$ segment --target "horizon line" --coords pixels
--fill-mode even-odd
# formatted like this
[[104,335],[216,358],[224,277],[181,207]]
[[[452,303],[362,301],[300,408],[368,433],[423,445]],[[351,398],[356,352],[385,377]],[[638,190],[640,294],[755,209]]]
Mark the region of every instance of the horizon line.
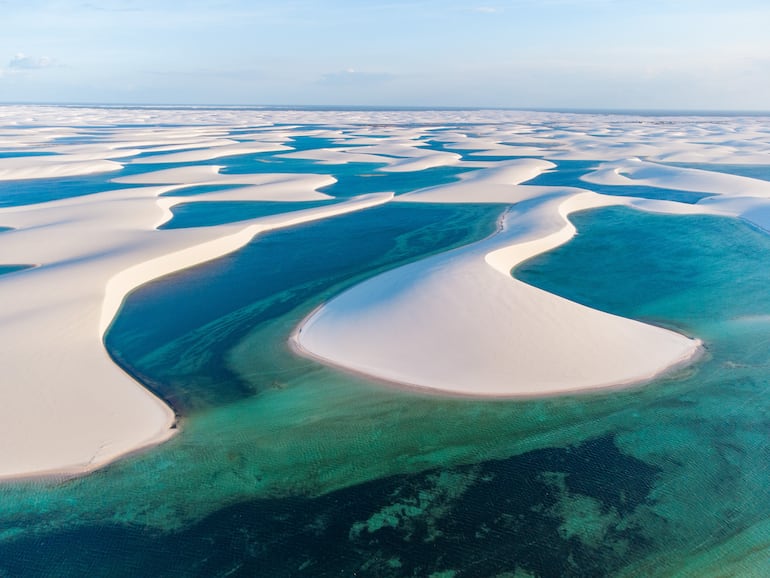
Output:
[[624,114],[669,115],[673,114],[708,115],[731,115],[742,114],[756,116],[770,115],[770,110],[752,109],[684,108],[664,108],[608,107],[604,108],[567,106],[559,107],[457,105],[334,104],[258,104],[182,103],[122,102],[83,102],[71,101],[67,102],[33,101],[0,101],[0,106],[54,106],[78,108],[83,107],[108,108],[208,109],[279,110],[314,110],[385,111],[389,110],[402,111],[481,111],[485,110],[499,111],[546,112],[581,114]]

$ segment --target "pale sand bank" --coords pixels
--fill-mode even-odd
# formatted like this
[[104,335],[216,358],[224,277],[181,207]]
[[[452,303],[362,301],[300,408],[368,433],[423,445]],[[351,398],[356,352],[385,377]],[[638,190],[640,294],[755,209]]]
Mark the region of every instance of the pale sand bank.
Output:
[[114,161],[101,159],[91,160],[84,160],[52,156],[48,157],[33,157],[0,159],[0,181],[70,177],[117,171],[121,169],[123,165]]

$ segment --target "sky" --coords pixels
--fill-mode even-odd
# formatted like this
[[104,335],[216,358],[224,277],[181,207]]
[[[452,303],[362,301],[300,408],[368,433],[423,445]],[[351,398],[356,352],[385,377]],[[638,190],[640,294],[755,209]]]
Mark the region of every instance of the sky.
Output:
[[770,110],[770,1],[764,0],[209,0],[0,0],[0,102],[177,104],[431,106],[582,109]]

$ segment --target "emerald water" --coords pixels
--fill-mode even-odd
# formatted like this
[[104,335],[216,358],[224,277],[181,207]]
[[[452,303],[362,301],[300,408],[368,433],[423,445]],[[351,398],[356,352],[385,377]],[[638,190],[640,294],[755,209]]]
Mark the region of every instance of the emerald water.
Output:
[[[706,354],[691,367],[641,387],[535,400],[472,400],[404,391],[333,370],[294,355],[286,345],[289,334],[317,305],[355,283],[390,268],[481,239],[493,232],[503,206],[395,203],[263,235],[237,253],[145,285],[130,295],[105,339],[112,358],[178,410],[181,432],[168,443],[119,461],[86,477],[0,483],[0,576],[453,576],[656,576],[764,575],[770,572],[770,450],[766,440],[770,425],[770,274],[764,260],[770,253],[770,236],[738,220],[703,216],[665,216],[618,207],[573,215],[579,234],[566,245],[522,264],[513,274],[524,281],[598,309],[661,325],[704,339]],[[221,203],[215,210],[192,202],[176,209],[173,226],[203,226],[287,209],[270,203]],[[407,175],[365,176],[372,167],[346,165],[319,169],[349,180],[334,196],[358,195],[379,178],[402,191],[433,179],[454,179],[457,171],[426,172],[410,182]],[[540,177],[540,184],[582,185],[576,179],[590,167],[561,165],[559,171]],[[305,162],[267,153],[226,161],[255,165]],[[652,189],[636,192],[658,198],[677,193]],[[139,163],[125,172],[148,169]]]

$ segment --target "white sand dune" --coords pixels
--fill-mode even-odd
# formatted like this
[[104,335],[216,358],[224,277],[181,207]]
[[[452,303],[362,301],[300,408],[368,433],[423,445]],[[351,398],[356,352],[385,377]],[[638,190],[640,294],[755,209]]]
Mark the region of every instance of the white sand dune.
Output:
[[138,150],[142,152],[165,153],[188,151],[199,149],[211,149],[238,144],[237,142],[227,138],[210,138],[214,136],[204,132],[196,138],[190,135],[186,135],[179,137],[172,137],[168,135],[155,134],[150,136],[132,131],[130,134],[122,134],[120,140],[115,140],[114,136],[107,134],[106,138],[116,150],[129,149]]
[[177,163],[185,163],[198,162],[232,156],[286,150],[290,150],[290,148],[281,144],[259,143],[236,143],[214,147],[216,148],[200,148],[193,150],[154,155],[149,157],[143,157],[134,161],[146,164]]
[[40,179],[79,176],[120,170],[123,166],[117,162],[102,159],[90,160],[69,159],[56,156],[44,157],[0,158],[0,181],[28,179]]
[[641,185],[685,191],[734,196],[748,196],[770,198],[770,181],[699,169],[676,167],[643,161],[636,157],[615,162],[601,164],[598,169],[584,176],[581,180],[590,183],[613,185]]
[[635,157],[664,162],[678,162],[767,165],[769,149],[766,121],[761,118],[732,118],[726,123],[723,119],[670,117],[663,118],[593,115],[538,114],[527,123],[517,122],[513,116],[501,116],[498,122],[459,133],[448,132],[434,136],[449,148],[474,151],[471,155],[517,156],[529,155],[552,160],[614,161]]
[[432,168],[457,164],[461,160],[461,156],[455,153],[443,152],[435,152],[432,154],[428,154],[412,157],[407,157],[394,160],[387,166],[378,170],[385,172],[401,172],[420,171]]
[[492,148],[477,150],[470,153],[470,158],[477,156],[500,156],[521,157],[525,156],[534,157],[544,157],[548,155],[548,149],[521,145],[497,145]]
[[358,147],[354,150],[360,153],[376,155],[382,155],[382,159],[388,165],[378,170],[385,172],[400,172],[419,171],[441,166],[455,165],[462,157],[455,153],[432,150],[424,147],[425,143],[411,139],[393,139],[385,144],[377,144]]
[[[640,184],[658,188],[697,192],[713,195],[699,200],[691,210],[696,212],[741,218],[758,226],[766,231],[770,232],[770,181],[706,170],[667,166],[635,159],[600,164],[598,169],[581,178],[588,183],[619,185]],[[640,200],[637,205],[643,204]]]
[[[36,268],[4,276],[0,283],[0,365],[4,379],[0,394],[0,439],[5,440],[0,466],[0,478],[46,474],[73,474],[93,470],[128,452],[163,441],[173,434],[173,411],[115,365],[104,350],[103,336],[128,291],[156,277],[233,252],[261,232],[361,209],[388,201],[392,194],[371,195],[318,208],[220,226],[162,231],[153,228],[166,218],[171,204],[201,199],[197,197],[156,197],[174,187],[158,186],[120,190],[35,205],[0,209],[0,222],[15,229],[4,232],[0,250],[0,263],[19,262],[38,264]],[[284,191],[284,200],[295,198],[298,190],[318,183],[301,175],[293,180],[284,174],[281,181],[268,184],[275,199]],[[180,172],[190,184],[196,174],[209,174],[193,169]]]
[[399,139],[396,143],[365,145],[350,147],[327,148],[293,152],[281,156],[288,158],[296,158],[316,161],[323,164],[344,164],[356,162],[365,163],[377,163],[387,165],[377,170],[385,172],[401,172],[418,171],[441,166],[455,165],[463,158],[455,153],[431,150],[424,147],[424,143],[407,139]]
[[183,196],[186,188],[196,186],[220,186],[224,187],[239,186],[237,189],[227,188],[191,196],[192,201],[242,201],[247,200],[270,201],[305,201],[328,200],[334,198],[316,190],[338,182],[333,177],[326,175],[271,173],[226,175],[219,172],[222,167],[209,165],[181,167],[148,172],[124,177],[114,178],[113,182],[125,184],[170,185],[165,192]]
[[[336,180],[331,177],[325,177],[321,175],[300,175],[295,179],[287,179],[287,175],[273,175],[276,179],[257,184],[252,184],[194,195],[189,200],[197,202],[204,201],[265,201],[288,202],[321,201],[334,199],[334,197],[319,192],[315,189],[333,184]],[[297,187],[290,190],[286,190],[285,183],[290,180]],[[171,194],[184,196],[185,187],[172,192]],[[226,182],[227,185],[240,185],[241,183]],[[215,182],[210,184],[219,186],[224,183]]]
[[557,189],[540,187],[515,187],[518,185],[534,178],[545,171],[557,166],[550,162],[538,159],[518,159],[518,160],[495,163],[489,168],[461,174],[458,182],[426,188],[399,196],[399,201],[410,202],[469,203],[515,203],[547,193],[553,193]]
[[355,150],[328,148],[322,149],[313,149],[282,154],[281,157],[298,159],[311,160],[323,165],[343,164],[352,163],[378,163],[383,164],[387,163],[387,158],[378,155],[355,152]]

